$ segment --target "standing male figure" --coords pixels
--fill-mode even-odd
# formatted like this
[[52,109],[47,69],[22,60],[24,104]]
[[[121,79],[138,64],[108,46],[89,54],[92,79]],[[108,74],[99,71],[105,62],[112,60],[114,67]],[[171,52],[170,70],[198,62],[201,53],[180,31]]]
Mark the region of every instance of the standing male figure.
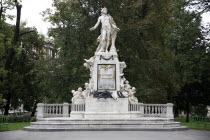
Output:
[[101,16],[99,17],[97,22],[94,27],[90,28],[90,31],[94,30],[99,26],[100,22],[102,23],[101,34],[98,38],[100,42],[100,43],[96,51],[97,52],[108,52],[108,48],[110,43],[111,38],[112,40],[112,47],[116,48],[115,47],[115,41],[117,33],[120,29],[117,27],[111,16],[107,14],[107,8],[103,8],[101,11]]

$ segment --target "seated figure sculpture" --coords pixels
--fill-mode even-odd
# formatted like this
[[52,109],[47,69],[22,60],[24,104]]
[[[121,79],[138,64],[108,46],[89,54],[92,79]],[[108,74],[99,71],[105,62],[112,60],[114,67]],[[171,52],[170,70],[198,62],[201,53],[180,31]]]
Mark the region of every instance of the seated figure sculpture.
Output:
[[85,89],[82,93],[82,94],[84,98],[89,97],[90,97],[92,91],[91,90],[90,84],[86,83],[85,84]]
[[138,103],[138,99],[134,96],[136,92],[136,88],[134,87],[132,87],[129,91],[128,95],[128,99],[131,104]]
[[82,88],[80,86],[77,91],[73,90],[71,91],[73,95],[72,100],[71,99],[72,103],[74,103],[75,99],[83,99],[84,98],[82,94]]

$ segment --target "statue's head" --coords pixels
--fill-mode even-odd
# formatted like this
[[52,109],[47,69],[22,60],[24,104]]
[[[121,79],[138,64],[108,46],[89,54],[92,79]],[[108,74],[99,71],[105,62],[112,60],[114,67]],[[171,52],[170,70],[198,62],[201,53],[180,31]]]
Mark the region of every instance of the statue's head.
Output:
[[85,87],[88,87],[90,85],[87,83],[85,83]]
[[79,92],[82,92],[82,88],[80,86],[78,89]]
[[101,13],[106,14],[107,14],[108,11],[106,7],[105,7],[101,9]]
[[126,79],[125,84],[129,84],[129,80],[128,82]]

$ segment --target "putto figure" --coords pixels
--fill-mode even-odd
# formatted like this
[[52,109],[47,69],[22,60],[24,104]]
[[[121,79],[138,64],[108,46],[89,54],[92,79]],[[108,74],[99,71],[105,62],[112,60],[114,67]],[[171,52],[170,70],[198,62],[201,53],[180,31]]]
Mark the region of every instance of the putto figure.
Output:
[[97,52],[108,52],[108,48],[110,44],[111,41],[112,43],[110,50],[112,52],[116,52],[115,43],[116,38],[117,34],[117,33],[120,29],[117,27],[115,22],[114,22],[112,17],[108,14],[107,13],[107,8],[103,7],[105,8],[102,8],[101,12],[101,16],[99,17],[97,22],[94,27],[90,28],[90,31],[94,30],[99,26],[100,22],[102,23],[101,34],[98,38],[99,42],[100,42],[98,47],[96,51]]

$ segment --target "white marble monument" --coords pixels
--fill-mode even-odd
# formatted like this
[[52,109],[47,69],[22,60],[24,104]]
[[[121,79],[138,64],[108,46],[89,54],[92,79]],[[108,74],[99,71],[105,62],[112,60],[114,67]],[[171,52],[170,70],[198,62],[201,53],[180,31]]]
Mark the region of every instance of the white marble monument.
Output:
[[116,51],[115,45],[115,41],[117,36],[117,33],[120,29],[116,25],[111,16],[107,14],[107,9],[103,8],[101,11],[101,15],[98,19],[97,23],[94,27],[90,28],[91,31],[97,28],[101,22],[102,26],[101,33],[98,38],[99,42],[99,46],[96,50],[95,55],[89,59],[85,59],[84,66],[90,70],[90,76],[89,83],[85,83],[85,89],[83,92],[81,87],[77,91],[73,90],[72,92],[73,94],[72,103],[74,104],[76,103],[85,104],[85,111],[80,113],[72,111],[70,115],[73,118],[98,119],[116,119],[114,118],[128,119],[134,116],[137,117],[141,117],[141,113],[137,112],[134,114],[129,113],[128,106],[129,104],[138,103],[138,99],[135,97],[136,89],[135,87],[130,86],[129,82],[125,79],[124,75],[123,70],[126,66],[125,62],[119,62],[118,55]]

